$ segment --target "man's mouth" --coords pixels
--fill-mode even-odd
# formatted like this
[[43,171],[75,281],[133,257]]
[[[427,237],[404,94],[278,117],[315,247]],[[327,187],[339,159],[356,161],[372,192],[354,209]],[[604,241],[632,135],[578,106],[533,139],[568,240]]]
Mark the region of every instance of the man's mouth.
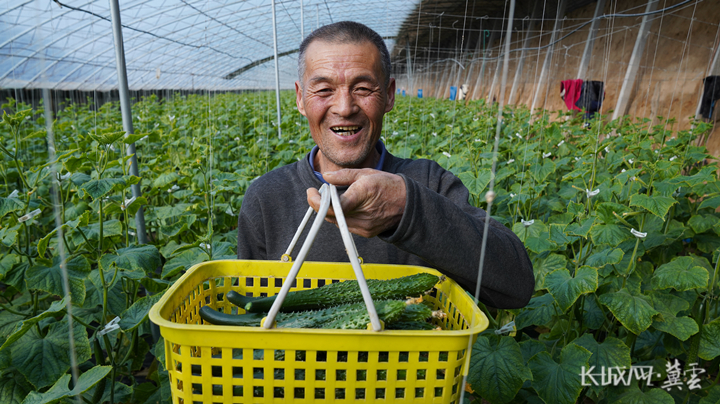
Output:
[[341,136],[350,136],[355,134],[361,130],[363,128],[360,126],[334,126],[330,128],[333,132]]

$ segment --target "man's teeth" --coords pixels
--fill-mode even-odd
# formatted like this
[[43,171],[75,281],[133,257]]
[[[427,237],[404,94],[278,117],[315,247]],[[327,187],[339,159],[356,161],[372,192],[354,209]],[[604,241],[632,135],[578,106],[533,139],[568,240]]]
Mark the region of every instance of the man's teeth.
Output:
[[335,132],[338,133],[348,133],[352,134],[358,131],[361,128],[358,126],[338,126],[330,128]]

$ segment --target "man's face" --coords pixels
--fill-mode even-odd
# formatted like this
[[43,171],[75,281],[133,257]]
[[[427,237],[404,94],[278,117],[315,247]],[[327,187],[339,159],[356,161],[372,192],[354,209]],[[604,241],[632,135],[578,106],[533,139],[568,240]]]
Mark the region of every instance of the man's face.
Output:
[[375,168],[376,153],[374,147],[381,135],[383,114],[393,109],[394,102],[395,82],[391,78],[388,87],[384,88],[384,78],[382,73],[380,53],[371,42],[337,44],[316,40],[308,46],[305,56],[305,72],[302,85],[296,81],[296,102],[300,113],[307,117],[312,137],[320,149],[316,161],[320,166],[315,169],[322,172],[345,168]]

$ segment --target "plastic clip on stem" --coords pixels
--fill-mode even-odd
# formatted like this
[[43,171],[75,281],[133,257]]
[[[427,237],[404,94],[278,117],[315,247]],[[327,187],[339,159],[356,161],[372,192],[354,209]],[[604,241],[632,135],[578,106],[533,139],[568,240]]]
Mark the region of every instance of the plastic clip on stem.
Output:
[[[347,253],[360,287],[362,295],[368,311],[373,331],[382,331],[382,326],[375,308],[362,271],[355,246],[347,226],[335,186],[325,184],[320,188],[321,200],[319,209],[311,227],[308,235],[301,248],[296,260],[293,264],[284,283],[267,315],[262,321],[262,328],[267,329],[273,328],[277,314],[308,253],[332,203],[336,218]],[[306,214],[287,251],[282,260],[289,259],[289,255],[308,221],[312,208]]]

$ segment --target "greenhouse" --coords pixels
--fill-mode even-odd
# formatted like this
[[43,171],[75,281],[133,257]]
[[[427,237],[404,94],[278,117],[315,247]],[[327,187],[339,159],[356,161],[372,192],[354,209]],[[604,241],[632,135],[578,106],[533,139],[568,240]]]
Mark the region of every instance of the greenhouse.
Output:
[[720,3],[714,0],[291,0],[196,1],[192,0],[8,0],[0,8],[0,404],[90,403],[177,404],[320,402],[609,404],[614,403],[720,404],[720,135],[716,103],[720,98]]

